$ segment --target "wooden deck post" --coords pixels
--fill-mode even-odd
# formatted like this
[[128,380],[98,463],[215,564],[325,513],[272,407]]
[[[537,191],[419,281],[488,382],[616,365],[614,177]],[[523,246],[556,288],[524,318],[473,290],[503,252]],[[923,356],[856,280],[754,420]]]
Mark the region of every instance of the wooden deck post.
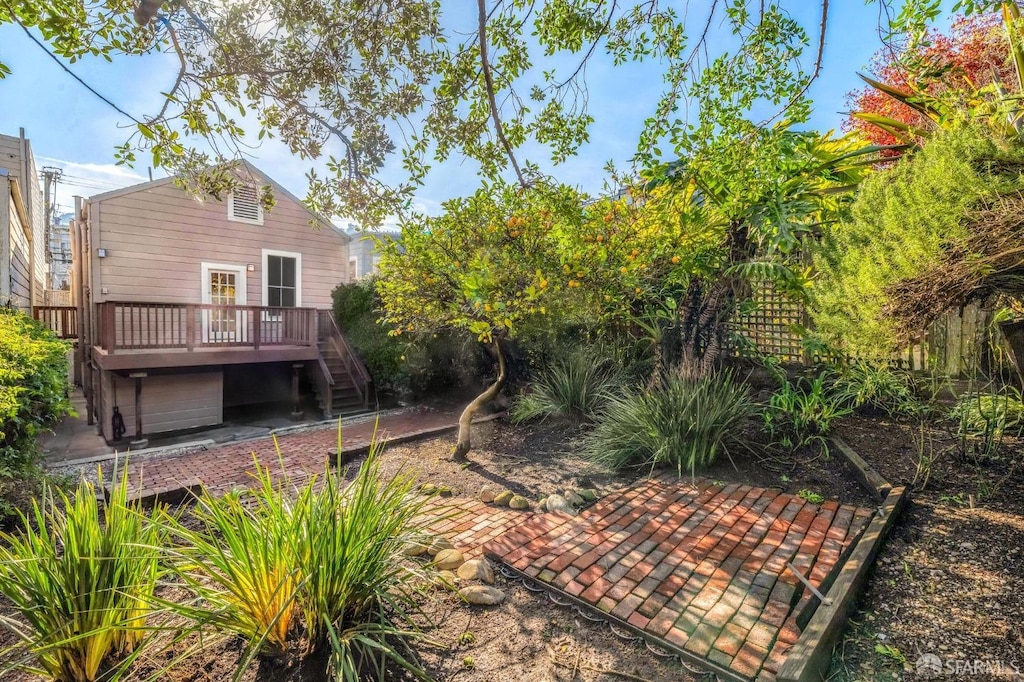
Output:
[[304,415],[301,404],[300,385],[300,372],[304,365],[303,363],[294,363],[292,366],[292,392],[293,410],[289,417],[294,421],[298,421],[302,419]]
[[137,372],[129,374],[130,377],[135,379],[135,439],[129,443],[130,447],[138,449],[146,447],[148,440],[143,436],[142,419],[142,379],[147,376],[147,372]]

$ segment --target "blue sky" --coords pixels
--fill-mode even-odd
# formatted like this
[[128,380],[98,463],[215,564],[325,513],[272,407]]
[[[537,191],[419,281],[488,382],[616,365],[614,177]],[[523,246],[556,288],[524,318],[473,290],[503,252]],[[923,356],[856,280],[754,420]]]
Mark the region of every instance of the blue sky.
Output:
[[[113,148],[127,138],[129,121],[79,85],[34,44],[16,24],[0,25],[0,58],[14,73],[0,83],[0,133],[15,135],[22,126],[31,140],[38,165],[64,167],[66,178],[58,190],[58,202],[67,208],[73,194],[89,195],[147,180],[146,160],[142,159],[134,169],[114,166]],[[650,114],[660,91],[656,64],[614,68],[607,59],[598,59],[589,70],[590,109],[597,120],[591,130],[591,140],[578,155],[553,171],[559,178],[593,193],[602,190],[604,163],[611,160],[624,167],[635,152],[637,136],[644,118]],[[822,73],[810,91],[816,107],[810,125],[820,130],[837,129],[842,123],[846,92],[858,87],[857,70],[863,70],[881,43],[878,34],[878,6],[857,0],[832,1]],[[167,54],[138,57],[116,57],[112,65],[100,59],[86,59],[68,67],[123,109],[139,117],[160,108],[161,92],[169,88],[175,74],[175,59]],[[434,213],[442,200],[475,188],[474,166],[453,160],[436,169],[417,196],[416,207]],[[281,146],[270,142],[255,150],[253,162],[294,193],[304,197],[307,163],[293,157]],[[806,16],[795,15],[816,39],[819,2],[806,2]],[[470,12],[459,12],[456,20],[473,19]]]

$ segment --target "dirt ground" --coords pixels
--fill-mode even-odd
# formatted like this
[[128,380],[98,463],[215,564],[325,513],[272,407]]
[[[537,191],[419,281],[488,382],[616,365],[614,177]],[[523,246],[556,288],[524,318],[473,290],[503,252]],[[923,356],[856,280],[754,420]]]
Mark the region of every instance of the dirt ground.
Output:
[[[934,653],[951,672],[972,664],[970,680],[1012,679],[1012,664],[1024,669],[1024,565],[1024,449],[1019,442],[1007,442],[999,459],[983,467],[968,465],[954,457],[955,441],[940,428],[925,429],[877,418],[849,417],[840,423],[839,434],[894,484],[913,482],[921,451],[935,458],[927,488],[915,492],[912,505],[900,521],[871,576],[867,592],[835,654],[830,679],[856,681],[926,678],[913,671],[916,659],[924,653]],[[448,591],[436,590],[422,600],[424,632],[429,641],[417,645],[418,656],[438,681],[485,682],[496,680],[603,682],[617,680],[700,680],[709,678],[690,672],[673,658],[660,658],[643,644],[621,639],[607,627],[499,575],[497,585],[509,595],[503,605],[487,608],[466,606]],[[533,500],[565,487],[616,488],[646,473],[637,471],[616,475],[596,468],[575,454],[579,431],[555,426],[516,427],[499,421],[477,426],[471,464],[463,467],[448,460],[453,438],[440,438],[389,448],[382,460],[383,474],[415,470],[420,481],[449,486],[458,495],[474,496],[484,484],[504,486]],[[875,505],[840,457],[806,451],[793,459],[769,456],[757,444],[758,432],[750,431],[749,444],[716,463],[706,478],[760,485],[862,505]],[[234,674],[239,654],[237,643],[228,642],[160,678],[180,682],[230,679]],[[324,661],[310,661],[298,667],[252,666],[242,678],[248,682],[310,682],[323,679]],[[0,633],[0,651],[8,635]],[[1000,663],[1006,671],[992,671]]]
[[[886,421],[849,418],[841,426],[840,434],[887,479],[895,484],[913,482],[919,455],[934,459],[931,476],[925,489],[915,488],[911,504],[882,551],[859,608],[834,655],[831,680],[849,681],[909,679],[1024,680],[1024,442],[1007,439],[997,459],[980,467],[959,458],[955,439],[941,428],[921,428]],[[941,664],[941,676],[917,662],[930,655],[932,664]]]

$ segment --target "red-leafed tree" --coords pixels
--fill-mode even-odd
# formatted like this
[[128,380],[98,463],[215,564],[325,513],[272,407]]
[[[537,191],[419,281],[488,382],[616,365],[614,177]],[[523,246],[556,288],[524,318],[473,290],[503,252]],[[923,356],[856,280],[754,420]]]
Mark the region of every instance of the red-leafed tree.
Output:
[[[932,31],[926,45],[913,50],[884,48],[874,55],[870,68],[871,78],[902,90],[924,92],[936,97],[971,93],[996,80],[1011,87],[1017,82],[1014,67],[1009,57],[1009,43],[1000,15],[993,13],[958,18],[952,23],[949,34]],[[848,111],[873,113],[905,123],[916,129],[929,130],[935,125],[927,116],[870,85],[847,94]],[[875,145],[895,145],[903,141],[878,126],[851,116],[844,123],[844,130],[858,130]]]

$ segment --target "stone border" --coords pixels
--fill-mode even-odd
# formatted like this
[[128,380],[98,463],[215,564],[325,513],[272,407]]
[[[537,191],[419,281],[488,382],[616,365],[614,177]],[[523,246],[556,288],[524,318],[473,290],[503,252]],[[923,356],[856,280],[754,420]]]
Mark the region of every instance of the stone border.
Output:
[[[554,604],[563,605],[567,602],[578,609],[587,611],[597,617],[597,619],[617,628],[629,631],[635,637],[643,640],[650,645],[663,649],[680,658],[687,663],[697,666],[726,682],[751,682],[750,678],[745,678],[722,666],[648,633],[609,613],[602,611],[591,604],[532,577],[508,565],[498,557],[485,552],[485,556],[502,566],[504,570],[514,575],[520,580],[537,586],[558,599]],[[531,588],[527,588],[534,592],[538,590]]]
[[863,587],[876,556],[909,498],[909,488],[902,486],[890,491],[884,503],[857,543],[832,586],[826,594],[826,601],[815,610],[797,642],[789,652],[776,677],[779,682],[817,682],[824,679],[831,661],[836,640],[845,628],[847,620]]
[[854,468],[862,485],[880,501],[885,501],[894,486],[885,479],[851,447],[841,439],[833,436],[832,442],[845,458]]

